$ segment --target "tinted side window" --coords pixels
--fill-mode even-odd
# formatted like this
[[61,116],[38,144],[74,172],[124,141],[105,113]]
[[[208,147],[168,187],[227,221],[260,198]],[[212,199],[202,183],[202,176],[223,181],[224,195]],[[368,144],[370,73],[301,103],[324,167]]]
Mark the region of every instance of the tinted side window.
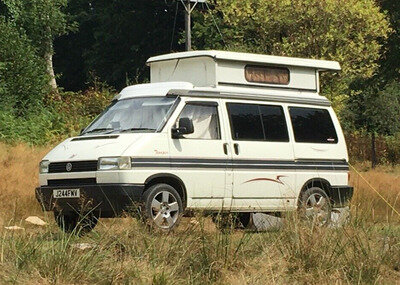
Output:
[[296,142],[309,143],[338,143],[338,138],[331,117],[328,110],[324,109],[308,108],[294,107],[290,107],[290,115],[293,127]]
[[258,105],[244,104],[228,103],[227,106],[230,119],[231,129],[233,139],[244,140],[264,140],[264,136],[263,131],[261,118]]
[[227,106],[230,119],[232,138],[236,140],[255,140],[262,141],[285,142],[289,141],[288,133],[283,108],[280,106],[265,105],[228,103]]
[[260,105],[260,110],[262,117],[265,136],[265,141],[280,142],[288,142],[289,140],[288,132],[285,118],[282,106],[272,106]]
[[217,106],[200,105],[192,104],[188,103],[184,108],[179,117],[176,123],[178,126],[179,118],[189,118],[192,120],[194,128],[194,133],[186,135],[185,134],[185,138],[192,139],[221,139]]

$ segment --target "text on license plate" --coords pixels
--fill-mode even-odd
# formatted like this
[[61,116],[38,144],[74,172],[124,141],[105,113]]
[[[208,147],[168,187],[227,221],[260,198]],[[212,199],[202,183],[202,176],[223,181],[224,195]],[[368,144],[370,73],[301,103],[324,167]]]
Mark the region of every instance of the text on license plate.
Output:
[[79,198],[80,196],[80,189],[56,189],[58,190],[53,190],[53,197],[56,198]]

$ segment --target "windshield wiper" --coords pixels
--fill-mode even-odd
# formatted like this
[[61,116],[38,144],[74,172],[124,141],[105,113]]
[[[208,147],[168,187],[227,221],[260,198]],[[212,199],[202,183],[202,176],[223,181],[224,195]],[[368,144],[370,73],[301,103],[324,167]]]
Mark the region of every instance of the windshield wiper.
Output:
[[145,130],[152,131],[156,131],[156,129],[152,128],[127,128],[129,129],[124,129],[120,130],[121,134],[122,132],[137,131]]
[[114,129],[112,128],[96,128],[98,129],[94,129],[89,131],[84,132],[83,134],[98,132],[109,131],[114,131]]

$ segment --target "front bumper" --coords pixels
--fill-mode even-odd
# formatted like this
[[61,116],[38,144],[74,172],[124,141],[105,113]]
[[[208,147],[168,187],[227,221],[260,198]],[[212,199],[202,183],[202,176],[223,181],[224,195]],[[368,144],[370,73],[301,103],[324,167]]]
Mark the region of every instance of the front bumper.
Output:
[[[142,195],[144,190],[144,185],[138,184],[95,184],[93,185],[80,185],[58,186],[43,186],[36,188],[36,197],[42,208],[46,211],[81,212],[92,211],[98,212],[103,218],[119,216],[124,211],[130,210],[143,201]],[[58,190],[61,189],[80,189],[80,198],[53,198],[53,190]]]

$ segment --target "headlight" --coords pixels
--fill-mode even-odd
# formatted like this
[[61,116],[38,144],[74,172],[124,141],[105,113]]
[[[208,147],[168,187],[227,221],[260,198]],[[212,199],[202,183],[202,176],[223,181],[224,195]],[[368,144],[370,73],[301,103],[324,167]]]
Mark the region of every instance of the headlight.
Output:
[[103,158],[99,158],[98,165],[98,170],[127,170],[131,169],[131,158],[129,157],[101,157]]
[[49,164],[51,163],[47,160],[44,160],[40,162],[39,167],[39,173],[41,174],[48,173],[49,169]]

